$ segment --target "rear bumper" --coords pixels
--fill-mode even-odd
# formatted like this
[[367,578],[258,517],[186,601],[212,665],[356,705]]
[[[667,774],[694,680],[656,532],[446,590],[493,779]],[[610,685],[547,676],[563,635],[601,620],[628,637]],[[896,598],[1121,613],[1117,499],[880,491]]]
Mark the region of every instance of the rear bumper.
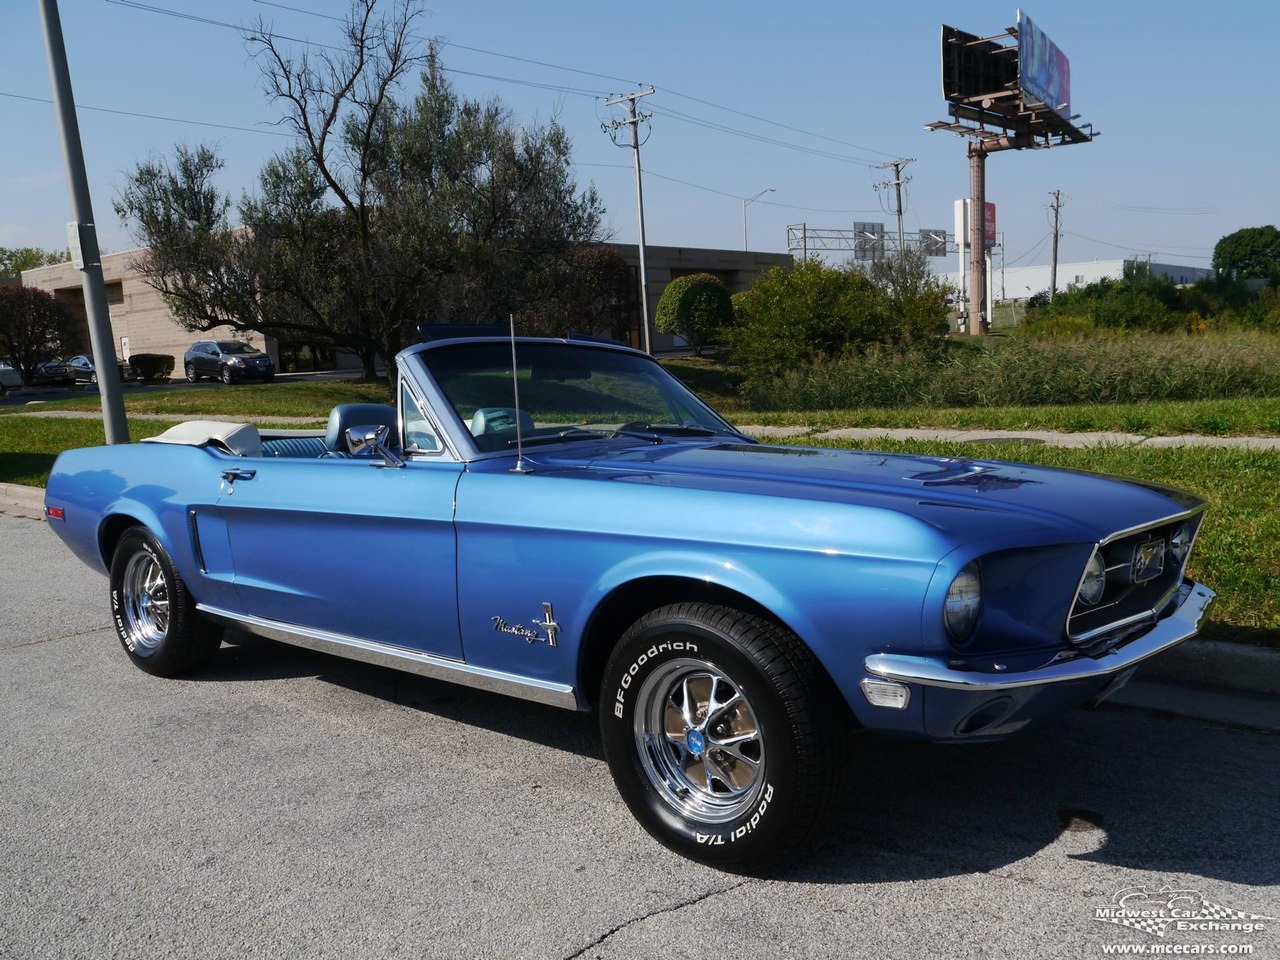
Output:
[[870,676],[921,686],[973,692],[999,691],[1077,681],[1099,680],[1132,668],[1142,661],[1196,635],[1217,595],[1206,586],[1187,580],[1179,591],[1174,612],[1159,621],[1146,633],[1094,657],[1083,656],[1062,660],[1056,659],[1036,668],[1016,672],[984,671],[951,668],[947,659],[893,654],[878,654],[867,657],[863,663]]

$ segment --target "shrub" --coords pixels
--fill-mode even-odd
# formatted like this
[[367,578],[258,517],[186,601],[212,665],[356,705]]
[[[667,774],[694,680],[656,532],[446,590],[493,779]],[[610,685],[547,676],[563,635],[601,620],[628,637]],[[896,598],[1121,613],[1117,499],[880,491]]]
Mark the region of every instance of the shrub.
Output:
[[168,379],[174,370],[174,357],[166,354],[140,353],[135,353],[130,356],[129,362],[138,378],[142,380],[155,380]]
[[1141,334],[1094,336],[1088,340],[1058,341],[1023,338],[995,338],[940,354],[931,351],[871,349],[858,356],[790,368],[769,379],[750,380],[744,387],[745,400],[759,410],[807,410],[905,406],[1001,406],[1217,399],[1253,396],[1280,396],[1280,336],[1256,332],[1201,336]]
[[737,325],[727,338],[729,356],[748,378],[763,378],[823,358],[841,358],[850,347],[872,343],[880,333],[877,322],[879,300],[872,282],[860,272],[831,268],[815,260],[802,260],[789,270],[776,267],[758,276],[738,302]]
[[706,272],[674,278],[665,288],[656,308],[655,325],[660,332],[680,335],[694,348],[697,355],[701,356],[702,347],[708,342],[718,338],[734,321],[734,311],[727,289],[719,278]]

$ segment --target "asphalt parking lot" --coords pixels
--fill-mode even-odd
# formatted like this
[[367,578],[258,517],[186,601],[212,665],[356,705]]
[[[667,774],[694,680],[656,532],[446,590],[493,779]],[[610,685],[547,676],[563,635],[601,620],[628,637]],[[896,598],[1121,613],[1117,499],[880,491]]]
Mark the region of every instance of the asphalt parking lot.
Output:
[[764,878],[725,874],[685,861],[649,840],[618,799],[602,759],[593,719],[247,638],[230,637],[210,671],[182,682],[154,679],[129,665],[108,625],[105,578],[78,563],[41,522],[0,517],[0,957],[448,957],[735,957],[1102,956],[1105,945],[1251,945],[1254,956],[1280,956],[1280,919],[1248,932],[1149,933],[1094,918],[1121,891],[1145,888],[1148,901],[1188,891],[1231,911],[1280,918],[1280,757],[1276,735],[1119,708],[1074,712],[1055,725],[1001,745],[944,748],[864,740],[849,758],[852,780],[844,812],[809,859]]

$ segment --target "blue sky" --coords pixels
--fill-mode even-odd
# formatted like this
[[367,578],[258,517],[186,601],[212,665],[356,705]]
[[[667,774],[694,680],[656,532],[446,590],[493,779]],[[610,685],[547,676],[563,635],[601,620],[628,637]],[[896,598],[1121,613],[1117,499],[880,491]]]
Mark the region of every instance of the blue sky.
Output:
[[[893,224],[872,184],[886,175],[873,164],[911,156],[907,229],[952,227],[952,202],[969,191],[964,142],[950,133],[926,133],[924,123],[946,117],[939,76],[939,25],[992,36],[1015,21],[1014,3],[867,2],[607,3],[437,0],[425,7],[417,33],[446,40],[443,59],[460,93],[501,96],[525,123],[557,116],[573,139],[580,183],[594,181],[606,205],[613,239],[632,243],[637,235],[630,151],[615,147],[599,128],[609,112],[594,95],[653,84],[658,92],[644,103],[656,112],[643,154],[648,242],[676,246],[742,248],[742,198],[773,187],[749,212],[751,248],[782,252],[788,223],[829,229],[865,219]],[[988,199],[996,201],[1009,264],[1049,261],[1047,195],[1057,187],[1066,193],[1061,260],[1093,260],[1146,252],[1163,261],[1207,266],[1215,240],[1239,227],[1280,222],[1275,174],[1280,150],[1274,46],[1280,27],[1280,5],[1260,2],[1041,1],[1026,11],[1071,59],[1073,109],[1103,134],[1090,145],[998,154],[988,161]],[[214,144],[227,162],[222,184],[236,192],[251,188],[262,162],[288,142],[268,131],[279,110],[262,96],[259,69],[236,32],[106,0],[62,0],[61,9],[77,102],[84,105],[251,128],[230,130],[81,110],[80,120],[101,242],[113,251],[133,245],[110,208],[128,169],[149,156],[171,154],[176,142]],[[50,86],[36,1],[7,4],[0,46],[0,245],[64,246],[69,207],[52,105],[16,97],[49,98]],[[264,16],[281,33],[327,43],[335,39],[335,22],[251,0],[139,0],[146,5],[239,24]],[[347,12],[344,0],[280,0],[287,5],[333,16]],[[537,60],[618,78],[608,79],[514,60],[477,50]],[[474,74],[529,81],[555,89],[527,86]]]

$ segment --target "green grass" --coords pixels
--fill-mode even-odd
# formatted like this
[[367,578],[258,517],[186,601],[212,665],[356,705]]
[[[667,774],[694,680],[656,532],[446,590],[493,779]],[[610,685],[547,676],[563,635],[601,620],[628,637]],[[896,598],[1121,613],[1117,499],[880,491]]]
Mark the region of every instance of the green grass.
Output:
[[[103,427],[100,421],[89,419],[20,417],[0,417],[0,482],[37,486],[44,486],[57,454],[67,449],[105,444]],[[135,439],[160,433],[174,423],[159,421],[149,421],[144,424],[130,424]]]
[[[172,415],[180,419],[196,417],[215,417],[260,420],[275,417],[303,417],[325,419],[334,405],[350,402],[387,403],[390,396],[387,384],[346,381],[305,381],[291,383],[216,385],[198,388],[140,393],[125,392],[126,413]],[[0,408],[0,412],[8,414],[49,410],[100,410],[101,400],[95,395],[39,404]]]
[[[1215,589],[1220,597],[1206,636],[1280,647],[1280,460],[1273,452],[1212,448],[1177,448],[1107,447],[1084,450],[1002,443],[895,442],[886,439],[875,443],[883,451],[1013,460],[1133,477],[1174,485],[1199,494],[1209,500],[1209,511],[1190,564],[1190,574]],[[835,440],[795,440],[786,442],[828,447],[847,447],[852,444]]]
[[1051,430],[1069,432],[1114,431],[1156,436],[1199,434],[1226,436],[1280,435],[1280,398],[1246,398],[1221,400],[1055,406],[869,408],[849,410],[754,412],[740,408],[729,411],[730,419],[737,423],[776,426],[803,426],[814,431],[850,427],[1030,430]]

